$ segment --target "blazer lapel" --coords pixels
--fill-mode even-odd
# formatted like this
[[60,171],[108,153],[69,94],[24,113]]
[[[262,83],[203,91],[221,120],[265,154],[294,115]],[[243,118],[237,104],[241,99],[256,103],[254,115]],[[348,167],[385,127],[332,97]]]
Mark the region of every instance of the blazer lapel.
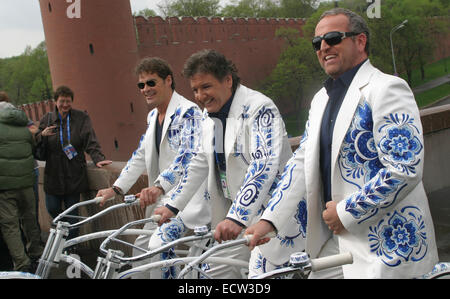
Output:
[[179,101],[178,96],[178,94],[174,91],[171,99],[167,108],[166,113],[164,118],[164,122],[162,132],[161,140],[161,144],[163,144],[168,137],[167,135],[167,131],[173,119],[175,111],[178,106]]
[[148,143],[146,143],[152,145],[149,147],[149,153],[146,153],[146,157],[148,154],[147,163],[147,168],[148,168],[147,172],[149,176],[149,182],[153,182],[156,178],[159,173],[158,165],[158,161],[155,142],[154,143],[155,137],[155,131],[156,123],[158,120],[158,113],[157,109],[153,109],[150,116],[148,121],[149,125],[148,124],[147,134],[146,138]]
[[224,145],[225,157],[235,152],[234,148],[237,141],[237,137],[240,132],[242,132],[239,126],[241,119],[242,110],[245,103],[245,96],[244,87],[241,85],[239,85],[236,91],[233,99],[233,103],[231,105],[230,110],[228,115],[226,129],[224,139]]
[[308,141],[308,145],[305,150],[305,176],[306,186],[310,186],[313,182],[317,181],[317,175],[321,175],[316,171],[319,171],[320,151],[320,132],[323,115],[327,104],[329,99],[324,87],[320,92],[317,97],[317,103],[315,106],[314,111],[311,111],[309,118]]

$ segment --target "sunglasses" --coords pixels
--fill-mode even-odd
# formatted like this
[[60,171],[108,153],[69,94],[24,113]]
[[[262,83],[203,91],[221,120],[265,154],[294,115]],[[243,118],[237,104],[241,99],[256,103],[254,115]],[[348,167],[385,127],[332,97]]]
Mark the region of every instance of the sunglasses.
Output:
[[358,35],[361,33],[351,32],[341,32],[333,31],[325,34],[321,36],[317,36],[312,39],[312,44],[315,51],[320,51],[321,47],[322,40],[326,40],[325,41],[328,45],[333,46],[338,44],[341,43],[344,38]]
[[142,82],[137,83],[138,88],[140,89],[144,89],[146,85],[150,87],[155,87],[156,85],[156,80],[152,79],[153,80],[149,80],[144,83]]

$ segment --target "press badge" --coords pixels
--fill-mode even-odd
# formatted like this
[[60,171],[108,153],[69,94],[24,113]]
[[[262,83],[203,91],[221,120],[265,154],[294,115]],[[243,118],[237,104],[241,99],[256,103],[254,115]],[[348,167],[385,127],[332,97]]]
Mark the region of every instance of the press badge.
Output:
[[220,176],[221,184],[223,192],[223,193],[225,197],[226,198],[231,200],[231,194],[228,188],[226,177],[226,172],[220,171]]
[[76,155],[77,157],[77,152],[75,148],[70,144],[69,144],[63,148],[64,153],[65,153],[69,160],[72,160]]

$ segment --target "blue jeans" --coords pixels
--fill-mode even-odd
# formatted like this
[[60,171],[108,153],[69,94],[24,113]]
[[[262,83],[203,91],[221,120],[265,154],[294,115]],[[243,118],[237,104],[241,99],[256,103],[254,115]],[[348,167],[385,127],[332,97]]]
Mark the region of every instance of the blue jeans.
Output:
[[[63,212],[62,205],[64,203],[65,210],[80,201],[80,193],[69,195],[65,195],[59,196],[48,194],[46,192],[46,207],[49,214],[54,218]],[[76,238],[79,234],[79,228],[74,228],[69,231],[68,239]],[[64,219],[61,220],[71,223],[71,224],[77,222],[78,220],[74,218],[70,218]],[[78,216],[78,209],[74,209],[69,215]]]

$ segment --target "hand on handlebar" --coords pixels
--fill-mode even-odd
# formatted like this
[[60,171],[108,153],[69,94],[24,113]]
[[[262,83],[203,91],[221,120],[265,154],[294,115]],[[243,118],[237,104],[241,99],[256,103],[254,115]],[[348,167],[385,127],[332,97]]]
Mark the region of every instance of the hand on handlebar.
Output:
[[227,219],[226,219],[217,224],[217,225],[215,229],[214,237],[216,241],[220,243],[223,241],[233,240],[236,239],[241,232],[242,230],[244,228],[231,220]]
[[249,249],[252,250],[257,246],[264,244],[270,241],[270,237],[263,237],[265,236],[272,232],[276,231],[273,225],[269,222],[264,220],[261,220],[256,223],[248,228],[247,229],[244,234],[245,235],[253,235],[253,236],[248,245]]
[[140,198],[140,204],[141,208],[145,208],[149,205],[154,204],[158,199],[164,192],[160,187],[159,187],[154,186],[142,189],[140,193],[135,196]]
[[115,193],[113,189],[111,188],[105,188],[107,189],[103,189],[99,190],[96,196],[97,197],[102,197],[102,198],[99,204],[101,208],[103,206],[107,200],[115,196]]
[[154,215],[160,215],[161,217],[159,221],[158,222],[158,226],[160,226],[166,222],[169,222],[171,218],[175,217],[175,215],[171,210],[164,206],[162,206],[157,208],[156,208],[154,212]]

